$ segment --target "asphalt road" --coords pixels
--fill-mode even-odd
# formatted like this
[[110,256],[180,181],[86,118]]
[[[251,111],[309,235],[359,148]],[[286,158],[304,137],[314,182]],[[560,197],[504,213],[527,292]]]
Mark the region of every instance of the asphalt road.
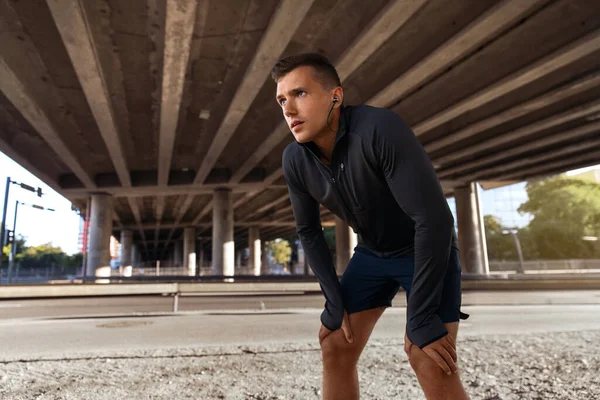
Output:
[[[315,341],[323,301],[320,295],[310,296],[275,296],[183,298],[180,303],[180,313],[170,313],[172,299],[159,297],[89,298],[54,300],[6,301],[0,303],[0,361],[43,358],[60,359],[92,354],[117,355],[129,351],[154,351],[172,348],[194,348],[216,345]],[[460,336],[486,336],[590,330],[600,330],[600,303],[597,292],[569,292],[547,293],[536,292],[531,294],[483,293],[478,295],[491,303],[495,301],[531,303],[536,305],[484,305],[465,306],[464,311],[471,314],[471,318],[461,323]],[[403,338],[405,313],[400,296],[397,306],[387,310],[372,335],[376,338]],[[547,304],[549,299],[564,304]]]

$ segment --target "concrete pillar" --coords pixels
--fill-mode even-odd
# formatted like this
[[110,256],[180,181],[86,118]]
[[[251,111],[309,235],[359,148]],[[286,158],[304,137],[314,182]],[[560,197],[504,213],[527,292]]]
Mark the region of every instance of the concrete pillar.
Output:
[[86,270],[87,276],[106,277],[110,277],[111,273],[110,262],[110,242],[112,227],[112,211],[111,196],[107,194],[93,194],[91,204],[91,214],[89,231],[88,246],[87,266]]
[[234,276],[234,266],[235,248],[233,239],[234,227],[232,201],[232,194],[230,189],[218,189],[214,191],[213,208],[213,230],[212,259],[213,271],[217,274],[221,274],[225,276]]
[[128,277],[132,276],[132,250],[133,232],[130,230],[122,230],[121,233],[120,243],[121,247],[120,264],[124,276]]
[[303,249],[301,241],[298,241],[298,262],[299,266],[303,269],[304,273],[304,275],[314,275],[314,273],[310,267],[307,261],[304,250]]
[[250,227],[248,231],[249,262],[248,260],[250,273],[252,273],[256,276],[261,276],[261,266],[262,254],[261,250],[262,248],[260,236],[260,227]]
[[463,272],[478,274],[489,274],[489,267],[483,220],[479,199],[478,184],[474,182],[465,187],[454,189],[455,196],[458,230],[459,251],[461,264],[463,268]]
[[184,228],[183,252],[184,254],[184,265],[183,263],[184,270],[187,270],[189,276],[196,276],[196,231],[194,227]]
[[140,257],[138,247],[136,244],[132,245],[131,254],[131,263],[133,268],[138,268],[139,263],[140,261]]
[[197,274],[199,277],[201,269],[203,266],[205,261],[204,260],[204,241],[201,239],[197,245],[198,250],[199,248],[198,265],[198,269]]
[[353,254],[354,248],[357,242],[357,236],[346,222],[341,219],[336,217],[336,272],[339,274],[343,274]]
[[171,268],[175,266],[175,256],[174,249],[169,249],[168,252],[168,264]]
[[174,267],[181,267],[183,264],[183,241],[180,239],[176,239],[174,242]]
[[241,267],[242,255],[243,249],[238,248],[235,252],[235,263],[234,268],[239,268]]

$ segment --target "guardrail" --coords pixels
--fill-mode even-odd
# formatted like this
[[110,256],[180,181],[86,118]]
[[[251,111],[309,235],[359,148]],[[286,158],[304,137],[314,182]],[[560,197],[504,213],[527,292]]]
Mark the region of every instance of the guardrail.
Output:
[[[61,283],[38,285],[0,285],[0,300],[16,299],[82,297],[158,295],[173,297],[173,311],[177,312],[179,296],[206,296],[256,294],[296,294],[317,293],[321,291],[317,281],[308,277],[298,277],[295,281],[281,277],[260,277],[252,276],[218,277],[201,278],[174,277],[172,282],[154,282],[131,278],[106,279],[112,283]],[[600,274],[578,276],[562,276],[562,275],[535,277],[528,275],[487,276],[471,275],[463,275],[462,285],[463,291],[489,291],[560,290],[600,290]]]

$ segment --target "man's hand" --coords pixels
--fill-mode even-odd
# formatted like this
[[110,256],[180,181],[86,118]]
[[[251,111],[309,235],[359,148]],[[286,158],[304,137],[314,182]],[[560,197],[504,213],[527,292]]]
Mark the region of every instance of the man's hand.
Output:
[[[348,343],[353,343],[354,340],[349,321],[348,315],[346,311],[344,310],[343,322],[341,328]],[[326,337],[330,335],[333,331],[330,330],[323,325],[321,325],[319,332],[319,343],[321,344]]]
[[[445,373],[449,375],[458,372],[456,347],[455,342],[452,336],[449,334],[442,338],[424,347],[423,350],[434,362],[436,362]],[[410,360],[411,348],[414,345],[405,333],[405,338],[404,349]]]

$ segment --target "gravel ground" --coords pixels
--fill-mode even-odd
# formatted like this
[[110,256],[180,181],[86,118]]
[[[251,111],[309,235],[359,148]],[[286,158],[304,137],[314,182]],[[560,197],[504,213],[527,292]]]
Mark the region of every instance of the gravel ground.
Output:
[[[314,343],[292,343],[163,350],[114,354],[81,355],[67,359],[6,361],[0,363],[0,399],[207,399],[245,399],[264,400],[287,399],[320,399],[321,371],[319,348]],[[473,399],[499,400],[504,399],[552,399],[587,400],[600,399],[600,330],[536,335],[469,337],[459,338],[459,361],[465,386]],[[371,340],[362,357],[359,366],[362,399],[424,399],[404,354],[401,340]]]

